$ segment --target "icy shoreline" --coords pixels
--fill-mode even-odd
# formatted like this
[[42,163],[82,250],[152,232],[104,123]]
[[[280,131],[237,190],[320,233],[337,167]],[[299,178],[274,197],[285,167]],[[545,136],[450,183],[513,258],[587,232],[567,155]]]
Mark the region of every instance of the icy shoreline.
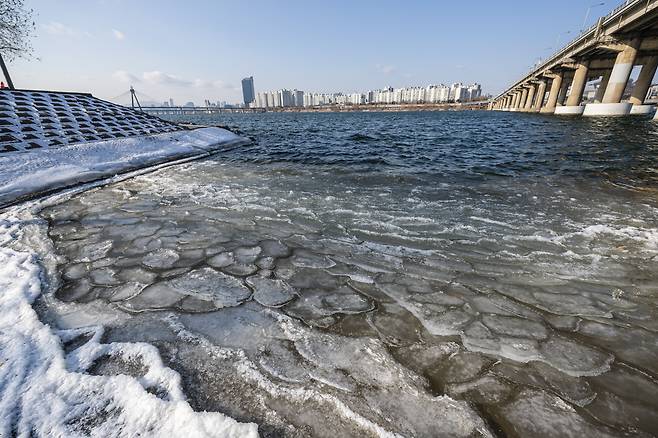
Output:
[[[40,320],[32,304],[48,288],[57,288],[57,280],[47,267],[49,254],[45,232],[47,225],[33,216],[33,210],[40,209],[38,201],[7,209],[0,214],[0,337],[3,347],[0,351],[0,436],[29,436],[35,432],[43,436],[130,436],[148,431],[153,435],[176,436],[181,434],[199,436],[258,437],[258,426],[252,423],[243,424],[217,412],[195,412],[186,400],[178,374],[164,365],[155,347],[142,343],[101,343],[103,328],[95,325],[84,329],[55,330]],[[229,131],[218,128],[202,128],[143,137],[109,140],[0,156],[0,207],[59,189],[103,179],[119,174],[134,173],[207,156],[223,148],[244,144],[247,140]],[[104,356],[116,357],[127,362],[136,361],[146,367],[146,373],[138,378],[120,374],[111,376],[88,374],[88,369]],[[70,192],[82,191],[94,186],[87,184]]]
[[[32,305],[44,288],[53,287],[46,279],[49,275],[39,252],[28,251],[20,242],[26,240],[36,246],[46,241],[43,235],[45,224],[35,220],[27,209],[13,209],[0,218],[0,337],[3,347],[0,351],[0,436],[30,436],[35,432],[42,436],[133,436],[147,431],[154,436],[203,436],[258,437],[257,424],[242,424],[220,413],[193,411],[182,390],[179,374],[163,365],[156,348],[146,343],[101,343],[102,327],[92,326],[82,329],[56,330],[41,322]],[[112,376],[86,374],[88,369],[102,356],[117,357],[126,361],[139,361],[147,370],[141,378],[119,374]]]
[[222,128],[209,127],[191,130],[171,132],[144,137],[106,140],[27,152],[16,153],[0,156],[0,208],[10,205],[33,196],[130,171],[185,158],[198,158],[211,155],[222,149],[248,143],[248,140]]

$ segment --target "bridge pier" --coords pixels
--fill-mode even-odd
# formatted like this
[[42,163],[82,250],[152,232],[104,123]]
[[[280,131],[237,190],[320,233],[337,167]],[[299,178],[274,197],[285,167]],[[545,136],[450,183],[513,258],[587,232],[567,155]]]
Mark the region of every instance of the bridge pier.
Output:
[[521,96],[519,101],[518,104],[517,110],[519,111],[523,111],[524,110],[528,95],[528,88],[524,87],[521,92]]
[[533,106],[532,107],[532,112],[539,112],[541,109],[543,105],[545,97],[547,83],[545,79],[541,79],[539,83],[535,102]]
[[516,91],[514,95],[512,106],[511,105],[510,111],[514,111],[512,112],[518,111],[519,102],[521,98],[521,93],[520,91]]
[[527,88],[527,97],[525,105],[523,109],[521,109],[525,112],[530,112],[534,102],[535,92],[536,88],[534,84],[530,84]]
[[651,105],[644,104],[647,93],[657,69],[658,65],[658,56],[652,56],[647,58],[647,59],[643,65],[633,90],[629,101],[633,106],[631,109],[630,114],[637,115],[650,114],[654,111],[655,107]]
[[584,61],[579,63],[578,62],[571,84],[571,92],[567,98],[565,106],[557,107],[554,114],[563,115],[582,115],[585,107],[580,105],[587,80],[589,68],[589,61]]
[[611,74],[612,70],[610,69],[606,69],[608,70],[605,70],[602,76],[601,82],[596,92],[594,99],[594,103],[601,103],[602,101],[605,90],[607,87]]
[[573,78],[570,73],[568,74],[565,72],[563,79],[561,88],[558,95],[557,106],[564,106],[567,98],[567,94],[569,90]]
[[560,72],[553,75],[551,83],[551,87],[549,92],[549,96],[545,107],[541,108],[540,111],[542,113],[554,113],[556,108],[557,103],[560,91],[562,87],[563,77],[563,72]]
[[607,85],[601,103],[588,104],[583,115],[588,116],[621,116],[630,114],[633,103],[620,102],[632,71],[638,52],[638,48],[641,41],[637,38],[624,45],[622,50],[618,53]]

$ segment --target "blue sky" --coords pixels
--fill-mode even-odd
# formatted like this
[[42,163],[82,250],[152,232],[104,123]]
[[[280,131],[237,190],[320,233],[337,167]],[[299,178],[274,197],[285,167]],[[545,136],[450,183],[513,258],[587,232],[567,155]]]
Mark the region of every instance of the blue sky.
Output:
[[[284,88],[295,88],[310,91],[361,91],[388,86],[425,85],[431,83],[480,82],[486,92],[495,94],[519,77],[539,58],[550,54],[558,42],[563,44],[579,30],[589,6],[599,2],[588,0],[555,0],[551,2],[528,0],[485,1],[357,0],[306,1],[286,0],[221,1],[201,0],[175,1],[171,0],[25,0],[36,11],[37,35],[34,42],[36,60],[13,62],[10,66],[16,87],[91,92],[102,98],[114,98],[133,84],[138,91],[159,101],[172,97],[178,104],[190,100],[200,104],[204,99],[240,101],[240,78],[253,74],[257,91]],[[591,9],[590,24],[620,2],[616,0]]]

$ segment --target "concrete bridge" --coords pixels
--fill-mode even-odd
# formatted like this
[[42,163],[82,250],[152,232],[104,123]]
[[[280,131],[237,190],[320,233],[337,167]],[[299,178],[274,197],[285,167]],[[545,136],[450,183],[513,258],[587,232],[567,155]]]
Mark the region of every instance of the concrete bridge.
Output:
[[[621,116],[631,114],[651,114],[655,108],[644,101],[658,66],[658,0],[627,0],[609,14],[598,19],[597,23],[566,46],[558,51],[494,99],[489,108],[495,110],[551,113],[563,115],[606,116]],[[592,102],[583,104],[583,95],[587,81],[601,79],[600,85]],[[621,101],[633,68],[639,65],[641,69],[628,101]]]

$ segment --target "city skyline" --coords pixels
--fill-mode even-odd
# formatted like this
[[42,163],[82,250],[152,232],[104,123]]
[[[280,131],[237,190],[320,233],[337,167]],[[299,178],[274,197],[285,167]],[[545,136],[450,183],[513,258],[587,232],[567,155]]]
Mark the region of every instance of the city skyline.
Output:
[[[377,103],[385,104],[408,103],[427,103],[431,104],[453,102],[465,102],[479,99],[488,95],[483,92],[481,84],[477,83],[465,85],[461,82],[457,82],[450,85],[439,83],[424,85],[413,85],[402,87],[387,87],[371,89],[359,92],[348,92],[342,91],[324,92],[301,90],[294,88],[282,88],[265,91],[256,91],[254,87],[254,76],[243,78],[242,96],[240,101],[215,100],[207,98],[203,100],[203,106],[268,108],[301,106],[305,107],[335,104],[350,104],[355,105]],[[188,99],[184,99],[174,102],[173,97],[156,101],[143,101],[142,106],[183,107],[201,106]],[[250,96],[254,96],[249,102]],[[272,104],[273,100],[278,103]]]
[[390,86],[380,89],[372,89],[364,92],[346,93],[341,91],[332,93],[316,92],[294,89],[283,89],[257,92],[249,106],[257,108],[300,107],[310,107],[336,104],[341,105],[390,104],[411,104],[426,103],[433,104],[451,102],[465,102],[479,99],[482,95],[482,89],[480,84],[476,83],[466,86],[462,83],[455,83],[449,86],[442,84],[432,84],[425,86],[411,86],[395,88]]
[[[470,4],[466,13],[462,4],[417,1],[406,4],[404,10],[395,2],[364,1],[357,4],[339,1],[330,4],[289,1],[283,4],[259,0],[251,3],[198,1],[177,9],[174,2],[147,0],[133,4],[124,0],[66,1],[28,0],[27,6],[36,10],[35,59],[14,61],[9,65],[18,87],[91,92],[108,100],[123,93],[132,85],[140,92],[159,102],[171,97],[177,101],[222,100],[236,102],[241,99],[240,80],[248,74],[258,78],[259,89],[276,89],[291,83],[303,89],[343,90],[347,93],[371,88],[402,87],[411,84],[477,82],[494,95],[526,72],[536,59],[549,54],[575,36],[581,27],[590,2],[558,0],[552,4],[540,4],[530,8],[519,0],[500,3],[477,1]],[[591,10],[588,25],[615,6],[618,1]],[[499,26],[491,32],[497,20],[514,15],[518,24],[511,27]],[[407,12],[419,19],[395,20],[396,15]],[[469,30],[480,30],[488,34],[484,38]],[[507,65],[506,69],[489,68],[500,64]],[[568,8],[573,14],[559,14]],[[540,22],[553,23],[549,26],[539,26]],[[503,50],[513,44],[515,51]]]

